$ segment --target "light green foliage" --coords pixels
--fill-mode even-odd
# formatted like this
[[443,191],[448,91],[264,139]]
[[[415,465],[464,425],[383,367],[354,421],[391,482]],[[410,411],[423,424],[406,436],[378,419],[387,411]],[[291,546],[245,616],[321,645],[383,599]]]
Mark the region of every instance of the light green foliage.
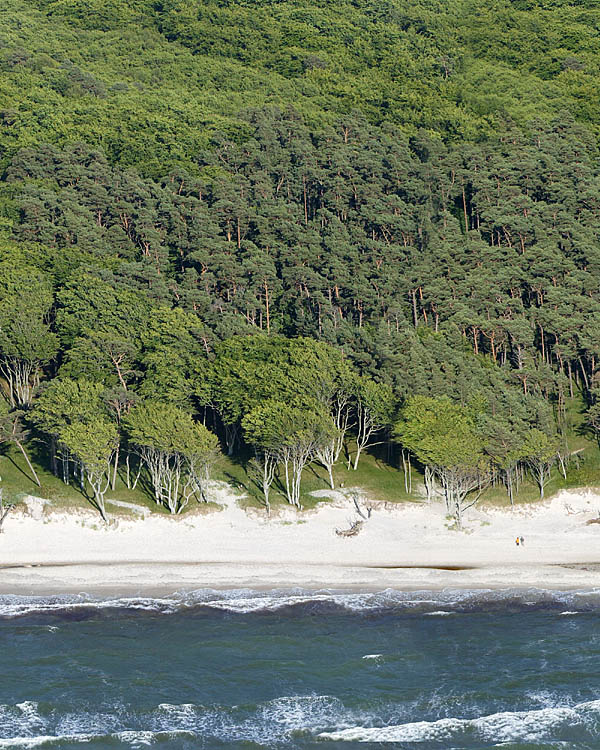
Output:
[[436,398],[420,396],[409,397],[402,411],[402,417],[396,426],[395,435],[405,447],[412,451],[422,463],[434,466],[479,468],[485,466],[485,458],[481,439],[477,432],[473,418],[468,409],[453,403],[448,398]]
[[392,388],[387,383],[378,383],[365,376],[355,378],[353,391],[354,391],[356,423],[356,452],[353,469],[357,469],[361,452],[370,445],[376,444],[376,440],[383,437],[382,432],[392,426],[396,403]]
[[57,295],[59,306],[56,324],[59,335],[64,342],[71,346],[81,336],[94,338],[94,334],[111,335],[133,343],[137,340],[147,319],[151,307],[146,296],[137,294],[131,289],[122,289],[83,269],[73,274]]
[[229,449],[234,449],[237,426],[242,418],[267,401],[279,401],[301,410],[330,414],[337,428],[346,428],[345,415],[352,387],[352,371],[339,351],[324,343],[305,338],[291,339],[276,335],[257,335],[250,337],[237,337],[226,340],[215,348],[215,357],[209,374],[211,399],[230,431]]
[[48,325],[48,314],[53,301],[52,288],[42,272],[35,268],[19,264],[16,258],[17,263],[6,260],[0,263],[0,370],[6,382],[9,400],[12,406],[28,406],[31,402],[35,391],[40,383],[43,369],[55,356],[58,350],[57,338]]
[[[246,439],[262,452],[263,462],[270,459],[283,466],[286,495],[289,503],[300,507],[301,480],[303,470],[318,454],[320,448],[332,439],[334,430],[331,418],[325,413],[272,400],[263,403],[247,414],[242,421],[242,425]],[[268,506],[268,492],[264,493]],[[318,402],[313,405],[318,409]]]
[[134,336],[126,332],[122,334],[115,330],[89,330],[85,336],[78,337],[74,342],[60,371],[60,376],[75,379],[85,378],[112,387],[119,387],[126,390],[131,381],[136,374],[136,360],[139,354],[139,346]]
[[125,422],[130,442],[135,446],[150,475],[156,502],[166,507],[170,513],[181,513],[193,496],[199,501],[205,499],[205,484],[209,477],[210,468],[218,452],[218,439],[202,425],[193,421],[189,414],[168,403],[142,402],[134,407],[128,415]]
[[244,2],[226,3],[174,0],[157,5],[149,2],[34,2],[30,0],[6,0],[0,13],[4,45],[0,56],[3,129],[0,144],[10,158],[17,148],[46,141],[61,144],[82,141],[105,148],[111,159],[139,167],[146,174],[160,175],[192,165],[190,157],[204,147],[215,130],[239,135],[247,131],[238,113],[249,107],[295,105],[318,130],[326,129],[336,117],[360,108],[372,122],[393,121],[414,134],[420,127],[452,140],[476,140],[498,130],[508,116],[521,123],[555,114],[566,107],[598,128],[598,45],[594,10],[565,2],[519,7],[505,0],[483,8],[471,0],[425,3],[391,0],[385,3],[320,0],[307,6],[292,0],[274,3]]
[[180,308],[172,309],[161,307],[152,311],[142,331],[142,347],[141,363],[145,371],[145,377],[140,387],[140,395],[150,399],[165,399],[174,404],[185,407],[195,393],[205,403],[209,400],[208,361],[209,343],[212,337],[196,316],[185,312]]
[[66,379],[54,379],[44,390],[37,399],[31,414],[32,420],[47,434],[59,437],[64,428],[77,423],[90,424],[102,414],[103,408],[102,396],[103,390],[102,385],[83,379],[76,380]]
[[105,521],[104,497],[110,478],[110,465],[111,459],[119,444],[117,426],[109,420],[103,399],[103,386],[85,379],[76,380],[55,378],[44,390],[37,400],[29,416],[33,423],[50,437],[49,445],[53,471],[57,474],[57,447],[60,452],[63,481],[68,484],[72,475],[79,478],[80,488],[84,490],[84,473],[93,490],[93,502]]
[[189,415],[172,405],[163,403],[146,401],[136,405],[127,418],[126,423],[130,440],[137,445],[157,448],[169,452],[190,453],[201,452],[214,449],[216,442],[215,436],[208,432],[201,424],[195,423]]
[[535,428],[528,431],[525,437],[523,448],[524,457],[532,468],[538,484],[540,492],[540,498],[544,499],[544,490],[546,485],[550,478],[550,471],[558,456],[560,444],[557,436],[549,435],[539,429]]
[[326,439],[331,428],[330,424],[325,415],[319,415],[316,411],[308,410],[274,400],[270,400],[263,403],[245,415],[242,424],[245,437],[250,443],[263,449],[275,452],[285,450],[299,442],[304,444]]
[[559,446],[558,439],[554,436],[550,436],[538,429],[532,429],[526,434],[523,449],[526,456],[532,459],[546,462],[555,457]]
[[485,455],[483,441],[477,430],[471,409],[452,403],[449,399],[415,396],[409,398],[402,412],[402,417],[396,426],[395,433],[402,445],[412,452],[422,464],[429,468],[439,480],[445,495],[447,509],[454,517],[460,528],[464,511],[475,503],[489,481],[490,475],[489,461]]
[[95,418],[88,422],[77,422],[65,426],[61,433],[61,440],[72,454],[82,463],[87,471],[94,474],[107,472],[111,457],[116,447],[117,435],[115,425],[102,418]]
[[115,425],[105,419],[95,417],[88,422],[77,422],[67,425],[61,430],[60,437],[62,443],[73,457],[80,463],[80,471],[84,473],[93,491],[92,502],[100,513],[104,521],[107,521],[104,498],[110,484],[111,464],[113,455],[117,447],[118,441],[117,429]]

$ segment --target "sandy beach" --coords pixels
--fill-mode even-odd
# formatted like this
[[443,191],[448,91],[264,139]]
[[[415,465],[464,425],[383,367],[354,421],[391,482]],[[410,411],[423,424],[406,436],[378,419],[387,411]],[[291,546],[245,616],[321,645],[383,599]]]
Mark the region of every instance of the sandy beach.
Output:
[[[212,494],[223,510],[207,514],[193,512],[181,517],[151,516],[137,519],[117,515],[107,528],[92,510],[57,511],[30,497],[26,509],[15,511],[7,518],[0,540],[0,592],[26,594],[72,592],[154,592],[204,588],[328,588],[332,589],[503,588],[600,588],[600,523],[589,523],[600,516],[600,495],[588,490],[563,492],[544,502],[508,510],[479,508],[468,511],[462,532],[450,527],[443,502],[390,505],[365,502],[374,509],[356,537],[339,537],[334,531],[348,528],[357,515],[348,493],[334,492],[314,510],[300,513],[287,508],[270,518],[261,510],[244,511],[226,485],[214,485]],[[524,536],[525,545],[516,547],[515,536]]]

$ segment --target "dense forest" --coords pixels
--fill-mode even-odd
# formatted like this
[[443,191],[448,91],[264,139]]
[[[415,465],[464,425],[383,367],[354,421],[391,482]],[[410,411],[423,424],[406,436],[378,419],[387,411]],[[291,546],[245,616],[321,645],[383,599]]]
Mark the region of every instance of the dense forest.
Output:
[[261,2],[9,0],[0,12],[0,161],[0,369],[4,399],[0,439],[19,448],[35,475],[27,444],[43,440],[52,471],[78,483],[104,516],[104,496],[119,478],[132,488],[141,480],[158,504],[177,514],[193,499],[204,500],[209,471],[219,451],[239,458],[259,483],[266,508],[274,481],[291,504],[301,506],[301,472],[314,460],[324,466],[333,487],[333,467],[346,453],[349,467],[375,443],[393,442],[409,485],[411,460],[422,473],[428,495],[438,483],[455,518],[489,482],[502,483],[512,503],[524,479],[535,479],[542,497],[553,465],[566,474],[570,457],[568,403],[582,398],[590,431],[600,427],[600,110],[600,16],[596,2],[495,2],[483,9],[469,0],[450,2]]

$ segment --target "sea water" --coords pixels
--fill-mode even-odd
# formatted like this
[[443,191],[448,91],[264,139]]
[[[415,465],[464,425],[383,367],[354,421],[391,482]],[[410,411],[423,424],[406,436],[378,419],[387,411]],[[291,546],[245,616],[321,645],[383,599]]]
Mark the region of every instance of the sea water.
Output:
[[600,592],[474,591],[349,593],[290,591],[201,591],[161,597],[107,598],[86,596],[0,597],[0,748],[211,748],[338,748],[395,747],[419,750],[461,748],[600,748]]

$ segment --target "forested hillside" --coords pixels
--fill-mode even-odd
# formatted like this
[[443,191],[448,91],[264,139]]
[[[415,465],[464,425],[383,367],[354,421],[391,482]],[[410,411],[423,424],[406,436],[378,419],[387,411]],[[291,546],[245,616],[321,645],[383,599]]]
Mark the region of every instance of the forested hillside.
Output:
[[78,140],[103,149],[110,162],[134,167],[146,176],[161,177],[174,167],[194,170],[197,155],[218,131],[239,140],[250,134],[244,111],[269,106],[292,107],[304,117],[311,132],[322,133],[356,109],[372,124],[393,123],[412,136],[422,128],[445,142],[477,141],[496,132],[502,134],[511,121],[526,129],[536,119],[547,121],[565,109],[597,135],[600,121],[600,42],[598,0],[478,3],[473,0],[410,2],[403,0],[352,2],[348,0],[281,1],[115,0],[5,0],[0,11],[1,128],[0,149],[5,165],[20,147],[50,142],[62,148]]
[[219,449],[241,458],[260,485],[268,507],[270,485],[278,482],[288,501],[300,506],[302,469],[314,460],[331,470],[351,442],[349,465],[374,443],[395,440],[407,468],[411,456],[423,473],[428,492],[438,480],[457,519],[466,496],[490,482],[503,482],[511,499],[527,474],[543,493],[554,464],[566,475],[571,452],[567,404],[575,398],[584,402],[590,431],[599,428],[600,293],[599,14],[597,2],[440,3],[260,2],[61,2],[9,0],[0,11],[0,153],[4,170],[0,187],[0,368],[6,404],[2,437],[25,451],[29,440],[45,441],[49,464],[67,480],[73,473],[101,511],[109,484],[146,482],[158,503],[177,513],[193,498],[203,499],[206,477]]

